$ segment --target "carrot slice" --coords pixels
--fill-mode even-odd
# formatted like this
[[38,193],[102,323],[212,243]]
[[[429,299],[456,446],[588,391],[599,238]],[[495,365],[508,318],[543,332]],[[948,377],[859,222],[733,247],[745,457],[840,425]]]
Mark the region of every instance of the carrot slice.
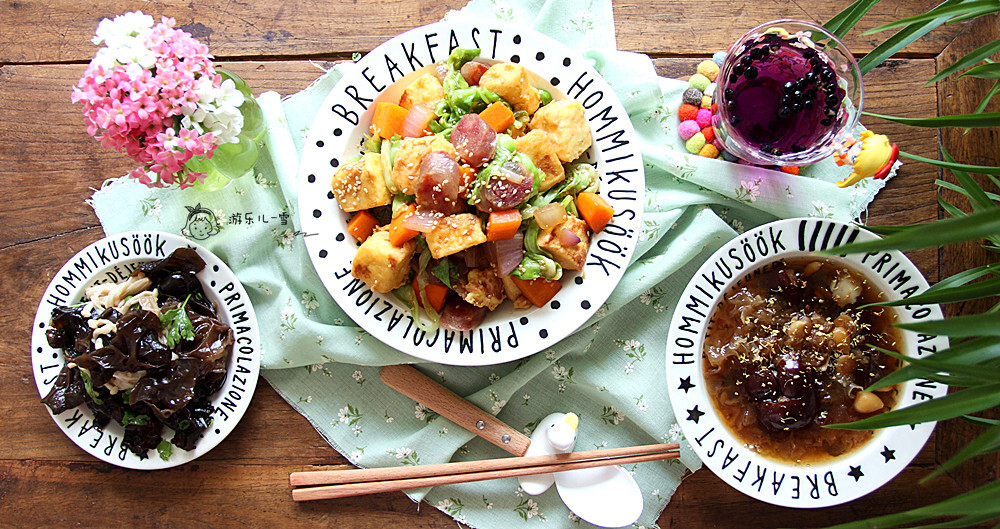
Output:
[[385,139],[389,139],[396,135],[402,135],[403,126],[408,110],[394,103],[383,102],[374,103],[375,105],[372,119],[371,132]]
[[480,117],[497,132],[504,132],[514,123],[514,114],[506,105],[498,101],[491,104],[485,109],[479,113]]
[[356,213],[350,220],[348,224],[348,232],[359,241],[363,242],[373,233],[374,229],[378,226],[378,222],[372,214],[368,210],[363,210]]
[[520,211],[516,209],[497,211],[491,212],[487,220],[486,233],[488,241],[493,241],[509,239],[513,238],[519,229],[522,219]]
[[588,192],[580,192],[577,197],[577,208],[583,218],[594,232],[599,232],[604,229],[613,216],[614,212],[613,208],[600,196],[594,193]]
[[[440,313],[445,303],[449,289],[447,286],[429,283],[424,286],[423,292],[434,311]],[[413,276],[412,287],[416,295],[417,304],[423,309],[422,295],[421,297],[417,276]]]
[[526,280],[510,276],[518,288],[526,298],[537,307],[542,307],[547,303],[558,293],[563,285],[558,281],[541,278],[530,280]]
[[389,232],[389,240],[395,247],[400,247],[408,241],[416,237],[419,233],[418,231],[405,227],[401,224],[403,219],[415,211],[415,205],[409,204],[405,210],[404,210],[391,221]]

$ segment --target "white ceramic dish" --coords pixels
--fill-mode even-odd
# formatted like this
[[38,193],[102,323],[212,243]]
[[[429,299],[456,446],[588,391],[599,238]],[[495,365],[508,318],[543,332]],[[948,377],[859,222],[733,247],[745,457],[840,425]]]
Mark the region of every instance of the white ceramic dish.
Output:
[[[310,258],[326,288],[354,322],[388,345],[413,356],[435,362],[458,365],[487,365],[516,360],[551,346],[575,330],[600,308],[621,278],[635,248],[641,228],[644,185],[644,170],[636,136],[625,110],[609,86],[580,55],[551,38],[523,27],[512,27],[492,22],[477,24],[442,22],[410,30],[384,43],[360,60],[353,71],[344,76],[328,95],[308,134],[300,169],[299,215]],[[359,245],[346,230],[350,215],[340,209],[330,189],[331,179],[342,161],[358,154],[362,136],[369,128],[373,101],[397,101],[403,87],[435,63],[445,61],[452,47],[481,48],[482,60],[518,62],[532,72],[535,86],[550,90],[556,98],[570,96],[582,102],[594,137],[594,144],[582,158],[596,165],[601,177],[601,193],[617,212],[611,225],[593,238],[584,272],[566,272],[562,280],[564,287],[546,307],[515,311],[508,302],[491,313],[480,327],[470,332],[422,332],[412,320],[408,308],[391,294],[378,294],[350,275],[351,261]]]
[[[870,240],[877,236],[854,225],[826,219],[807,218],[776,221],[740,235],[718,250],[698,271],[682,295],[669,329],[666,356],[666,375],[673,409],[688,441],[707,467],[733,487],[757,499],[785,507],[810,508],[832,506],[859,498],[882,486],[908,465],[926,443],[935,423],[895,427],[876,431],[872,439],[856,450],[822,463],[798,465],[764,457],[743,445],[720,419],[705,386],[702,354],[707,325],[715,308],[729,288],[751,271],[778,259],[802,256],[848,242]],[[880,252],[876,254],[856,254],[826,259],[845,262],[850,268],[862,273],[893,300],[927,290],[928,285],[918,269],[901,252]],[[895,409],[947,395],[947,386],[926,381],[910,381],[903,385]],[[909,356],[922,356],[948,347],[947,337],[918,336],[911,331],[902,331],[904,345],[901,352]],[[899,323],[942,318],[939,306],[914,306],[896,307]]]
[[[248,408],[258,379],[261,354],[257,321],[247,293],[226,264],[207,250],[191,241],[168,233],[148,231],[124,233],[105,238],[91,244],[74,255],[55,275],[45,291],[36,313],[32,334],[32,370],[40,396],[46,396],[65,362],[62,350],[50,347],[45,335],[53,308],[80,302],[84,297],[84,289],[94,284],[125,279],[139,263],[162,259],[179,247],[192,247],[207,264],[198,275],[206,295],[216,305],[220,320],[232,327],[236,341],[229,362],[227,376],[223,386],[213,397],[213,423],[204,433],[194,450],[187,451],[174,447],[168,460],[161,459],[155,450],[150,450],[146,459],[142,459],[121,445],[124,431],[121,425],[112,421],[101,430],[93,424],[93,414],[85,404],[51,417],[67,436],[84,451],[98,459],[125,468],[148,470],[170,468],[193,460],[215,447],[231,432]],[[163,438],[169,441],[173,434],[166,428]]]

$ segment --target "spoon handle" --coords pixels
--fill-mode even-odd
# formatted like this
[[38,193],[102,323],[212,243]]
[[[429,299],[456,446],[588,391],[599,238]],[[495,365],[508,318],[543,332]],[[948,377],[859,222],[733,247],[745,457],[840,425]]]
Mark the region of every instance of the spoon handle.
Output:
[[444,417],[506,451],[516,456],[523,456],[531,442],[529,438],[428,377],[410,365],[393,365],[380,368],[380,378],[386,385],[413,399]]

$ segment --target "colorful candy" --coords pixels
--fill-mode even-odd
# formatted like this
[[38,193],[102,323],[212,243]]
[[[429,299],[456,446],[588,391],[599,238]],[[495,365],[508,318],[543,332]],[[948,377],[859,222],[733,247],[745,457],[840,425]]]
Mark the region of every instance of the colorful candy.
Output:
[[699,126],[703,128],[711,125],[712,117],[713,114],[711,110],[707,108],[702,108],[697,111],[695,119]]
[[687,120],[680,123],[678,130],[679,135],[684,141],[688,140],[702,129],[694,120]]
[[704,135],[699,132],[686,141],[685,146],[687,151],[692,154],[698,154],[701,150],[706,144]]

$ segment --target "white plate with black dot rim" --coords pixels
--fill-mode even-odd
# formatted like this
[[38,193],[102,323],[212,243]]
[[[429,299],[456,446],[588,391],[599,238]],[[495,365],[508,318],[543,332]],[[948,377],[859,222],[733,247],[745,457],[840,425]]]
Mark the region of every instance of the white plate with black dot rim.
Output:
[[[95,426],[93,414],[85,404],[57,415],[49,412],[56,424],[76,445],[95,458],[121,467],[142,470],[154,470],[174,467],[198,458],[216,446],[233,430],[248,408],[259,376],[261,353],[257,320],[248,296],[238,279],[221,259],[194,242],[169,233],[150,231],[137,231],[113,235],[92,243],[77,253],[56,273],[44,293],[35,317],[31,341],[32,372],[41,398],[48,394],[66,360],[61,350],[50,347],[45,335],[53,308],[83,302],[85,288],[95,284],[125,280],[140,263],[163,259],[178,247],[194,248],[207,265],[197,274],[206,295],[215,305],[219,318],[233,329],[235,341],[228,363],[227,377],[222,388],[212,397],[213,422],[191,452],[173,446],[170,456],[164,461],[154,448],[142,459],[122,446],[123,427],[113,420],[102,429]],[[163,438],[169,442],[174,434],[169,428],[164,428]]]
[[[848,242],[872,240],[878,236],[855,225],[828,219],[806,218],[775,221],[743,233],[715,252],[696,273],[681,297],[667,333],[666,374],[671,403],[686,439],[708,468],[730,485],[756,499],[785,507],[816,508],[836,505],[857,499],[879,488],[904,469],[923,447],[934,428],[934,422],[880,429],[865,444],[846,454],[818,463],[800,465],[764,457],[741,443],[722,421],[706,389],[702,366],[704,341],[708,324],[723,295],[737,282],[748,279],[751,272],[780,259],[801,257]],[[929,286],[917,267],[898,251],[828,257],[823,259],[842,263],[860,273],[894,300],[921,293]],[[902,385],[894,410],[947,395],[947,385],[918,379]],[[903,344],[899,352],[912,357],[920,357],[948,348],[948,337],[919,335],[911,331],[900,330]],[[939,306],[914,305],[895,308],[899,324],[942,318]]]
[[[395,37],[368,53],[337,83],[323,103],[308,135],[300,167],[299,216],[310,259],[328,291],[354,322],[387,345],[421,359],[451,365],[489,365],[516,360],[550,347],[577,329],[600,308],[620,280],[632,256],[641,231],[644,185],[644,170],[636,136],[625,109],[604,79],[576,52],[549,37],[529,29],[485,21],[477,24],[444,22],[419,27]],[[583,272],[564,272],[563,289],[544,307],[516,311],[508,301],[489,314],[482,325],[469,332],[442,331],[423,332],[414,322],[406,305],[391,295],[374,292],[351,275],[351,261],[359,244],[347,231],[348,214],[340,209],[331,191],[331,180],[341,162],[359,154],[363,136],[370,126],[373,101],[397,102],[405,85],[446,59],[453,47],[481,48],[480,58],[488,62],[516,62],[530,71],[532,85],[549,90],[555,98],[572,97],[583,104],[595,143],[581,159],[595,164],[601,177],[600,194],[614,207],[615,217],[606,229],[592,238],[590,251]]]

